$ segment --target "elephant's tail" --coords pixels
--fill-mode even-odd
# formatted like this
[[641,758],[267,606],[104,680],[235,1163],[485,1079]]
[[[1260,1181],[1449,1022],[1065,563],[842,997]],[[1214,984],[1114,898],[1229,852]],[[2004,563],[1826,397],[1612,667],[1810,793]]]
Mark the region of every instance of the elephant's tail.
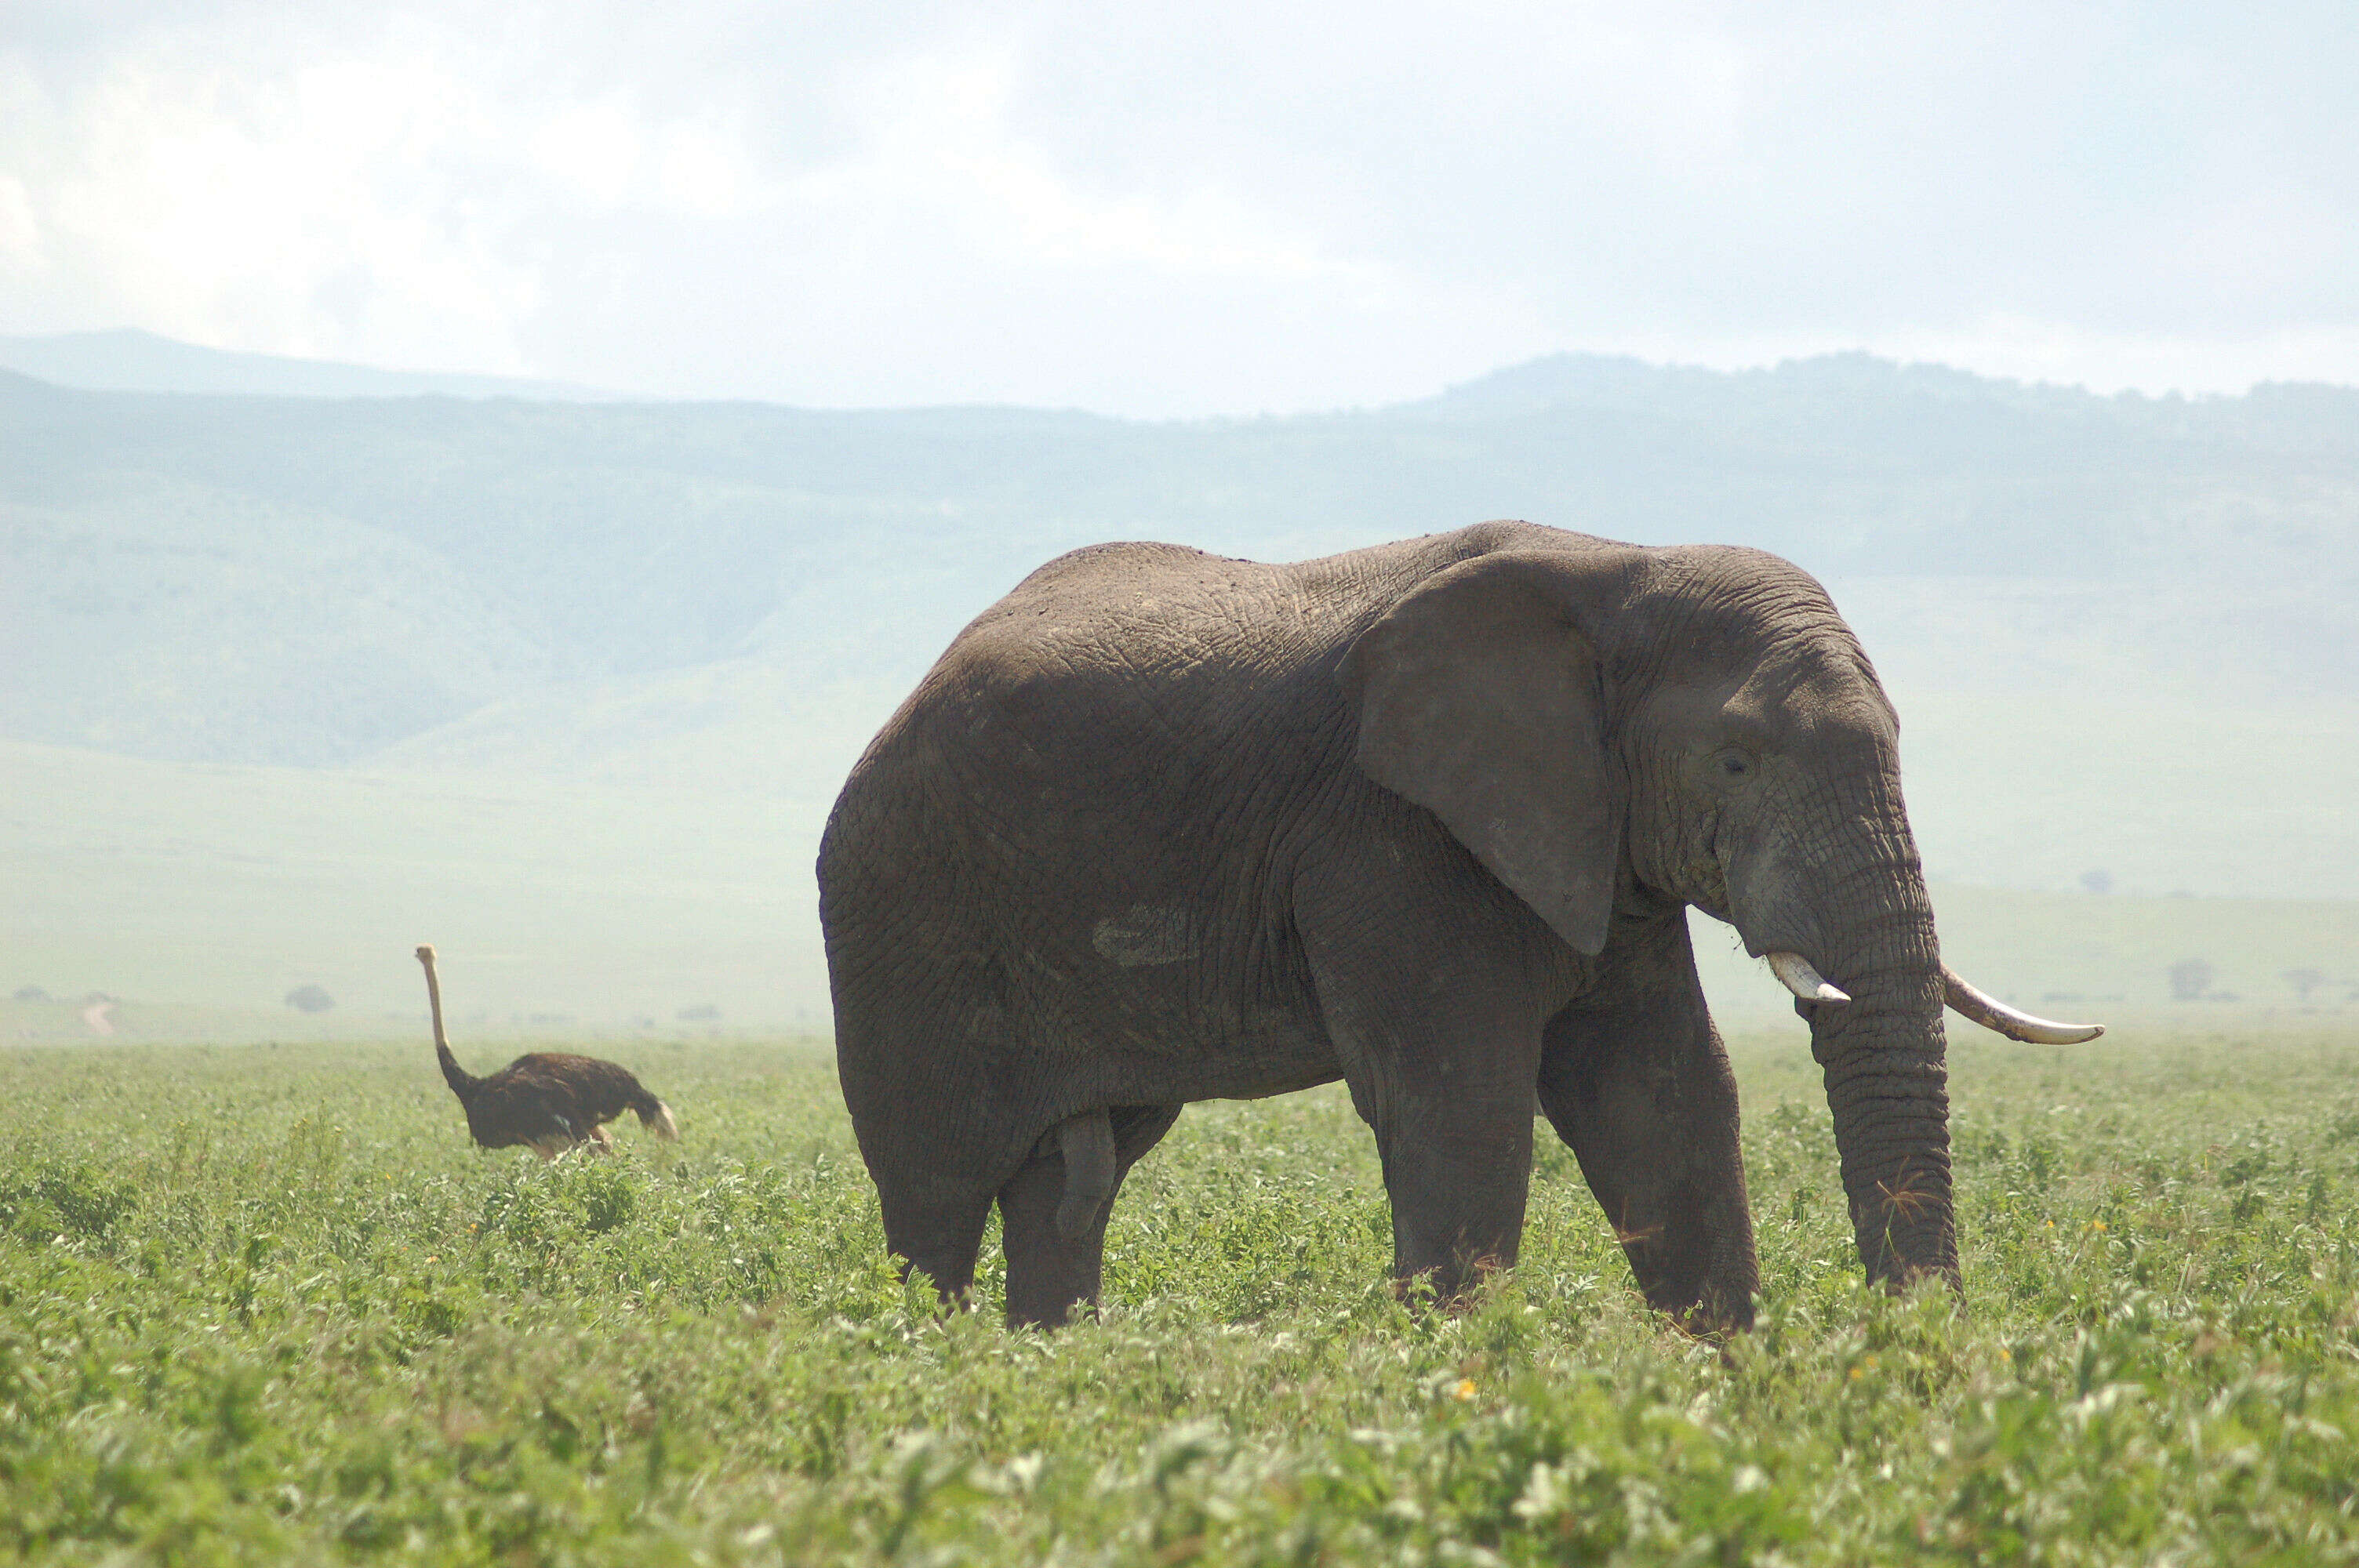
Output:
[[1065,1170],[1065,1184],[1055,1223],[1060,1235],[1068,1239],[1079,1239],[1101,1220],[1114,1194],[1117,1172],[1114,1142],[1108,1108],[1101,1107],[1069,1117],[1056,1130]]

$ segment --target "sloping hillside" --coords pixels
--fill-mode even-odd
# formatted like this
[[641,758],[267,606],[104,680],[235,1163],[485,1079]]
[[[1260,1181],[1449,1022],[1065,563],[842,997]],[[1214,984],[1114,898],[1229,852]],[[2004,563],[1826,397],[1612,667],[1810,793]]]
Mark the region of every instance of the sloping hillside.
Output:
[[820,819],[815,810],[712,791],[572,787],[480,774],[436,776],[160,762],[0,741],[0,883],[1,997],[28,986],[67,1000],[100,991],[133,1002],[270,1010],[292,1028],[310,1022],[278,1005],[293,989],[318,984],[339,1004],[323,1021],[340,1029],[399,1033],[424,1005],[414,946],[439,944],[453,1016],[503,1031],[569,1021],[611,1029],[644,1018],[670,1027],[682,1009],[715,1007],[721,1022],[819,1023],[826,1007],[810,870]]
[[[1082,542],[1149,535],[1262,558],[1289,558],[1506,514],[1646,541],[1723,540],[1767,546],[1837,582],[1934,579],[2040,584],[2106,613],[2031,630],[2035,653],[2078,635],[2137,665],[2260,682],[2297,695],[2359,689],[2359,643],[2347,635],[2359,572],[2359,393],[2288,387],[2202,403],[2096,398],[1841,358],[1734,377],[1574,359],[1526,367],[1424,405],[1348,416],[1154,425],[1003,409],[830,414],[748,405],[607,406],[426,398],[322,400],[85,394],[0,378],[10,636],[51,656],[0,690],[0,719],[14,737],[262,763],[353,756],[549,683],[637,676],[750,654],[821,687],[847,678],[905,684],[959,624],[1045,557]],[[248,697],[359,662],[386,672],[329,712]],[[145,577],[156,562],[170,580],[206,577],[204,627],[122,620],[159,608]],[[192,697],[180,679],[241,648],[251,666]]]
[[[346,1000],[341,1021],[408,1008],[415,940],[475,952],[485,1018],[658,1019],[707,1001],[731,1019],[821,1015],[810,867],[818,826],[845,766],[957,626],[1049,554],[1106,537],[1153,536],[1283,559],[1509,514],[1642,540],[1722,540],[1767,546],[1819,571],[1862,634],[1901,708],[1911,805],[1953,948],[2011,994],[2160,999],[2169,961],[2207,956],[2230,991],[2290,1000],[2277,976],[2311,967],[2344,983],[2359,822],[2346,782],[2359,764],[2359,392],[2293,387],[2199,402],[2097,397],[1843,357],[1735,376],[1572,357],[1521,367],[1416,406],[1315,417],[1154,425],[1020,409],[831,413],[760,406],[176,395],[71,391],[0,373],[0,861],[16,984],[239,1007],[314,982]],[[1777,1006],[1747,966],[1717,956],[1714,983],[1735,1007]]]
[[131,328],[39,335],[0,335],[0,367],[63,386],[103,391],[323,397],[449,396],[604,400],[608,395],[570,384],[482,375],[392,371],[361,365],[205,348]]

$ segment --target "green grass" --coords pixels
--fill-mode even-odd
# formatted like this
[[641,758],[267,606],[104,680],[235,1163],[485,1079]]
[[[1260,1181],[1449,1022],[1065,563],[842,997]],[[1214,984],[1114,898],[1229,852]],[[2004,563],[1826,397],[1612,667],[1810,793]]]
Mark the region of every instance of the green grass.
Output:
[[0,1556],[47,1562],[921,1563],[2330,1563],[2359,1560],[2359,1039],[2278,1033],[2128,1040],[2077,1052],[1962,1043],[1952,1057],[1967,1293],[1890,1300],[1861,1289],[1813,1068],[1791,1043],[1739,1046],[1766,1294],[1759,1330],[1721,1352],[1647,1314],[1566,1151],[1543,1141],[1523,1264],[1460,1314],[1399,1304],[1384,1287],[1388,1226],[1370,1143],[1338,1092],[1194,1108],[1126,1186],[1111,1232],[1103,1321],[1049,1336],[1002,1331],[989,1262],[982,1313],[945,1319],[894,1277],[826,1062],[809,1046],[646,1043],[630,1060],[681,1113],[677,1147],[625,1130],[616,1161],[477,1154],[420,1046],[28,1048],[0,1056],[16,1130],[0,1154]]

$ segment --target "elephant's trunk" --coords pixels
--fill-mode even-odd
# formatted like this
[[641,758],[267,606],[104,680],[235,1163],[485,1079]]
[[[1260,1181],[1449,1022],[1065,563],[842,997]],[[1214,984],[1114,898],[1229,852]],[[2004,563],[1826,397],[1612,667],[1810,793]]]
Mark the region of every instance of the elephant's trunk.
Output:
[[1952,1210],[1944,1043],[1938,991],[1921,983],[1921,967],[1854,980],[1856,1000],[1847,1006],[1812,1004],[1813,1054],[1823,1068],[1846,1195],[1863,1263],[1872,1280],[1898,1283],[1930,1271],[1956,1281],[1957,1266]]
[[[1776,872],[1741,879],[1774,905],[1792,898],[1808,914],[1782,919],[1771,911],[1756,929],[1791,929],[1814,979],[1848,1000],[1800,999],[1796,1008],[1811,1024],[1813,1054],[1822,1068],[1849,1207],[1868,1278],[1895,1285],[1930,1272],[1957,1280],[1948,1123],[1942,974],[1930,903],[1893,780],[1860,797],[1841,802],[1840,815],[1814,836],[1789,840]],[[1789,964],[1780,978],[1799,991],[1807,977]],[[1764,940],[1755,950],[1778,952],[1789,943]]]
[[[1904,825],[1897,842],[1879,830],[1868,864],[1849,880],[1857,897],[1836,903],[1822,954],[1851,1001],[1800,1005],[1811,1024],[1813,1055],[1822,1067],[1849,1206],[1863,1262],[1871,1280],[1899,1284],[1929,1272],[1957,1281],[1947,1100],[1942,974],[1931,910],[1916,854]],[[1867,815],[1866,823],[1902,820],[1895,813]]]

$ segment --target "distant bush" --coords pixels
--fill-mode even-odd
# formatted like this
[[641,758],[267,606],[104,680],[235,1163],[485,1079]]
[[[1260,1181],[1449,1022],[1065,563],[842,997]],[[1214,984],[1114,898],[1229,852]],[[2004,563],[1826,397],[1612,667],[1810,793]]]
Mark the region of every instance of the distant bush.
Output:
[[320,1013],[332,1009],[336,1004],[332,995],[317,984],[308,984],[290,990],[284,999],[285,1005],[306,1013]]
[[18,988],[13,994],[13,1000],[21,1002],[44,1002],[51,1000],[49,993],[42,988],[37,985],[27,985]]
[[721,1011],[714,1004],[705,1003],[681,1009],[676,1014],[677,1021],[684,1022],[703,1022],[719,1021],[722,1016]]
[[2172,998],[2177,1000],[2193,1000],[2202,999],[2210,988],[2215,973],[2212,965],[2201,957],[2190,957],[2173,964],[2169,972]]

